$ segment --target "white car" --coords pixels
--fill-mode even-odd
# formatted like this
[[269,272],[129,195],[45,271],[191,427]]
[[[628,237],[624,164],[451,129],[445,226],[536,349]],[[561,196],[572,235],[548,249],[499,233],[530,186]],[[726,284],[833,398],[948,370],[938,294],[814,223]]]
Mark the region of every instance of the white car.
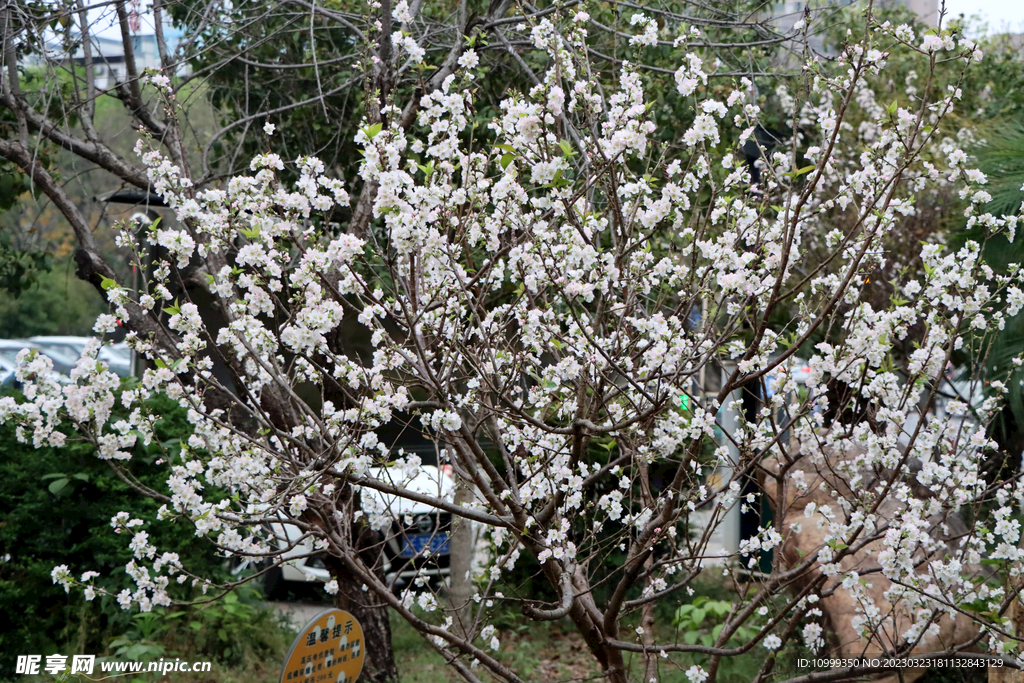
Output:
[[[90,338],[74,336],[36,336],[29,339],[31,343],[49,355],[53,353],[71,359],[73,365],[80,359],[86,345]],[[130,355],[125,344],[106,344],[100,348],[98,359],[106,363],[111,371],[115,372],[119,377],[127,377],[130,373]]]
[[[385,535],[382,556],[385,582],[396,589],[404,586],[421,576],[434,584],[443,581],[450,575],[449,535],[452,527],[452,515],[428,505],[362,487],[360,493],[364,509],[391,517],[391,524]],[[269,525],[269,531],[284,554],[285,561],[265,574],[263,584],[267,596],[279,594],[284,587],[284,582],[330,581],[330,573],[308,539],[289,549],[303,534],[301,529],[283,520]],[[449,468],[423,465],[416,476],[409,481],[395,481],[402,487],[414,492],[451,500],[455,489],[455,481]],[[237,574],[258,563],[240,562],[231,570]],[[372,470],[373,477],[380,477],[387,470]]]
[[0,379],[7,385],[17,385],[14,373],[17,364],[17,356],[24,349],[34,349],[51,359],[53,366],[53,372],[52,377],[59,382],[65,383],[69,381],[67,375],[77,362],[77,358],[70,362],[62,353],[46,350],[27,340],[0,340]]
[[773,395],[776,387],[784,374],[788,373],[794,382],[799,386],[805,385],[811,374],[812,368],[808,361],[797,358],[793,358],[788,364],[784,364],[777,367],[765,375],[764,380],[766,391],[769,397]]
[[14,363],[10,362],[2,356],[0,356],[0,387],[13,386],[16,381],[15,376],[15,371],[16,367]]

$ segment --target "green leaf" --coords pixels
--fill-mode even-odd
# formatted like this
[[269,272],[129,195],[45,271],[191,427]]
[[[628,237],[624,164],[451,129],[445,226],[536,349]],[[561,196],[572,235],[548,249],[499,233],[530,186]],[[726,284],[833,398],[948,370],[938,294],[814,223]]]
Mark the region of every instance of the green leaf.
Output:
[[503,170],[507,168],[516,155],[512,152],[505,153],[500,159],[499,162]]
[[48,490],[55,495],[61,491],[69,484],[70,480],[66,478],[62,478],[54,481],[48,486]]
[[696,631],[688,631],[683,635],[683,639],[686,644],[693,645],[695,644],[700,634]]
[[101,287],[106,291],[111,289],[117,286],[116,281],[110,278],[103,277],[101,280]]
[[563,139],[558,143],[565,157],[572,157],[575,153],[572,149],[571,145],[568,140]]
[[495,144],[491,146],[493,147],[511,154],[516,154],[516,150],[510,145],[506,144]]
[[245,237],[250,240],[254,240],[260,234],[260,230],[259,226],[255,226],[250,229],[244,228],[240,228],[239,232]]
[[794,179],[811,171],[816,167],[813,165],[809,165],[794,171],[790,171],[782,174],[784,177],[788,177]]
[[368,138],[372,140],[377,135],[381,132],[382,128],[382,123],[377,123],[370,126],[366,129],[364,129],[364,132]]
[[44,480],[65,477],[68,476],[62,473],[52,473],[50,474],[45,475],[41,478]]

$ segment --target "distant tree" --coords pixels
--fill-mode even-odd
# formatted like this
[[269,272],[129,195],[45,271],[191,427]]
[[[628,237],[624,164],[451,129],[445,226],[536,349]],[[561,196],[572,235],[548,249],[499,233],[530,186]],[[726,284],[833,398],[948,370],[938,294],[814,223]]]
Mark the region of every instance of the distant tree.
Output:
[[23,338],[36,335],[93,335],[92,330],[96,317],[107,310],[106,302],[93,288],[84,286],[75,276],[73,263],[67,258],[42,271],[34,273],[30,284],[24,286],[16,298],[10,290],[0,293],[0,335],[4,338]]

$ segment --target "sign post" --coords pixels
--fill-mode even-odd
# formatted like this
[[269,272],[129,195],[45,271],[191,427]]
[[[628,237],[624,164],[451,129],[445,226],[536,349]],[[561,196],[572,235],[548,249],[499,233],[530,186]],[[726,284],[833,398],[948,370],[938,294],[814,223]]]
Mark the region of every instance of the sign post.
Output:
[[281,676],[280,683],[354,683],[360,675],[365,657],[363,631],[355,617],[349,613],[338,609],[329,609],[320,613],[305,626],[293,644],[285,661]]

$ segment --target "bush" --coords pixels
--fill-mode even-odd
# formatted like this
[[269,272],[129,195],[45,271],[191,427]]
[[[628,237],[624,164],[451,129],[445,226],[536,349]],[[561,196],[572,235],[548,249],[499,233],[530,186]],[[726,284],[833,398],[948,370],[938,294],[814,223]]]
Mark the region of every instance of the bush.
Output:
[[146,661],[163,657],[181,656],[192,660],[212,660],[225,667],[249,667],[267,661],[277,663],[282,657],[293,636],[282,617],[264,602],[259,590],[244,584],[222,599],[182,608],[158,608],[151,612],[134,614],[129,629],[108,644],[110,654],[120,660]]
[[[0,425],[0,612],[19,617],[6,619],[0,629],[0,671],[13,671],[16,654],[78,653],[102,653],[114,637],[122,636],[141,623],[106,595],[87,603],[79,593],[69,594],[51,582],[52,567],[65,563],[75,575],[91,569],[102,573],[96,584],[115,593],[132,584],[123,567],[132,557],[125,538],[118,537],[110,527],[110,519],[121,510],[133,510],[133,515],[147,522],[146,529],[160,546],[178,548],[184,564],[203,574],[219,572],[222,564],[210,544],[196,539],[191,524],[163,522],[151,525],[160,504],[142,496],[119,478],[107,463],[95,458],[93,446],[68,432],[68,445],[61,449],[37,448],[17,442],[12,425]],[[189,434],[183,410],[164,397],[158,411],[166,417],[156,426],[154,443],[147,447],[138,444],[131,462],[132,473],[141,483],[160,491],[166,491],[166,470],[177,458],[179,440]],[[188,585],[177,587],[180,597],[186,598],[193,589]]]

